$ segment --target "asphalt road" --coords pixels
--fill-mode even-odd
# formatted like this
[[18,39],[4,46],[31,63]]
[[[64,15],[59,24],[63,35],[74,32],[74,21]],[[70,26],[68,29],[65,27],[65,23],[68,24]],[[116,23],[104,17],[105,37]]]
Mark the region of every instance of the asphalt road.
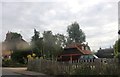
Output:
[[25,75],[19,74],[16,72],[18,71],[25,70],[25,68],[2,68],[2,77],[30,77]]
[[11,68],[7,67],[9,68],[2,68],[2,77],[50,77],[52,76],[48,76],[44,74],[31,71],[27,71],[27,68]]

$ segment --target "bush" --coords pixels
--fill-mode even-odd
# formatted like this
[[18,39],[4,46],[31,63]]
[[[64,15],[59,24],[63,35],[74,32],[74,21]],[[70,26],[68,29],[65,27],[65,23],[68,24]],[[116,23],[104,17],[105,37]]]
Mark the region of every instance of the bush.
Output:
[[12,60],[21,64],[26,64],[27,62],[26,63],[27,59],[27,55],[33,53],[30,51],[17,51],[13,52],[11,56]]
[[120,54],[118,54],[118,59],[120,65]]
[[27,65],[26,64],[22,64],[11,60],[12,59],[4,59],[2,62],[2,67],[26,67]]

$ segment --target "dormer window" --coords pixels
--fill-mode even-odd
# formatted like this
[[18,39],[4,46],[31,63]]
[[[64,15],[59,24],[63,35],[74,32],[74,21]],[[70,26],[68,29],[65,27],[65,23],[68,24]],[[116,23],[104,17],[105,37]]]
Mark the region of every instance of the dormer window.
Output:
[[84,46],[82,46],[82,50],[84,50]]
[[87,50],[89,50],[87,46],[84,48]]

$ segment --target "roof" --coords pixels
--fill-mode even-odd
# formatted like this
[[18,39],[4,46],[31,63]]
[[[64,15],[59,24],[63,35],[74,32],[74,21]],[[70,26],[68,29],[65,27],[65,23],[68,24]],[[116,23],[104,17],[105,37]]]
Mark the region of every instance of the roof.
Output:
[[100,58],[113,58],[114,56],[114,49],[112,48],[106,48],[108,49],[103,49],[97,50],[99,51],[95,54]]
[[81,48],[81,46],[85,46],[85,44],[75,43],[71,44],[70,44],[65,47],[66,48],[75,48],[77,46]]
[[84,53],[82,54],[92,54],[92,52],[88,50],[80,50]]
[[93,54],[92,53],[90,50],[82,50],[82,46],[88,46],[84,44],[75,43],[73,44],[68,45],[65,49],[68,49],[75,48],[85,55],[89,54]]
[[108,48],[106,49],[102,49],[98,50],[98,53],[113,53],[114,51],[114,49],[112,48]]

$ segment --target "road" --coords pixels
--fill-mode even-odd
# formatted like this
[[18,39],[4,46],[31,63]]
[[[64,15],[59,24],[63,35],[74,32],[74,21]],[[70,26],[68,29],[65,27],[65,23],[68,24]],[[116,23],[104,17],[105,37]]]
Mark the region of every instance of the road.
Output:
[[2,68],[2,77],[28,77],[30,76],[20,74],[16,72],[18,72],[24,70],[26,70],[26,68]]
[[51,77],[49,76],[48,76],[42,73],[30,71],[27,71],[27,68],[10,68],[6,67],[8,68],[2,68],[2,77]]

